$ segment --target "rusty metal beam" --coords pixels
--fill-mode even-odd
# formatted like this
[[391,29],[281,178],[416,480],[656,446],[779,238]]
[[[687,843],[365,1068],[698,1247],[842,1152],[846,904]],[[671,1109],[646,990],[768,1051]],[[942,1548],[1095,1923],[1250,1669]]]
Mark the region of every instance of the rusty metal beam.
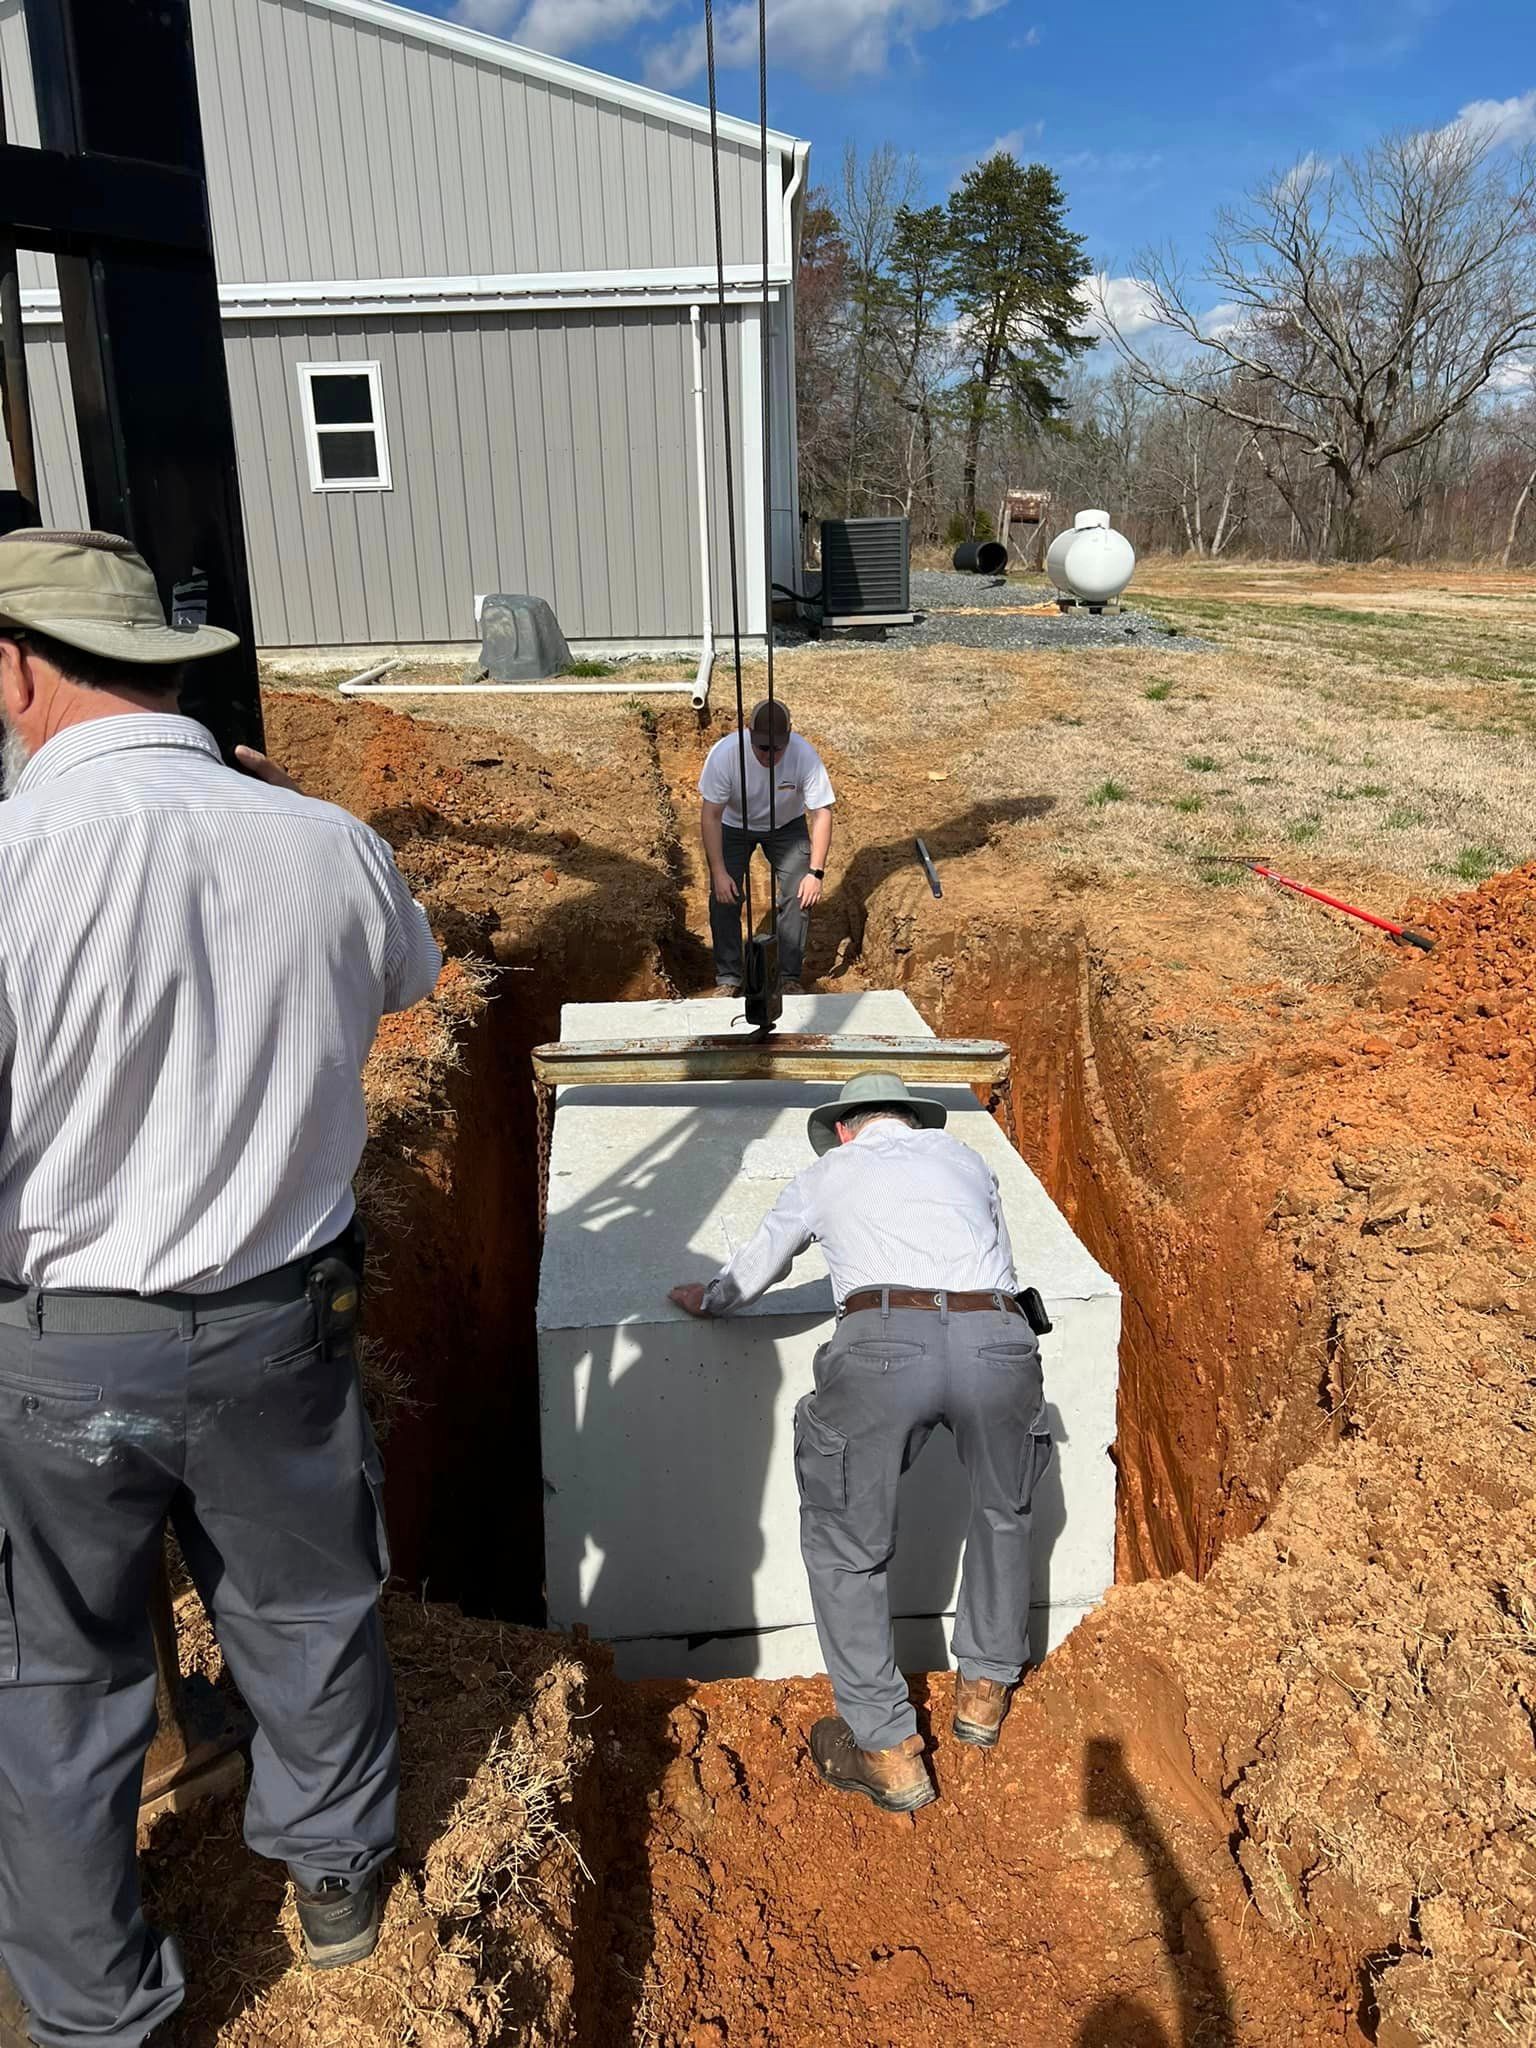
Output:
[[534,1048],[532,1059],[536,1080],[546,1086],[625,1085],[743,1080],[800,1081],[844,1081],[873,1068],[899,1075],[903,1080],[1004,1088],[1012,1073],[1009,1049],[1002,1041],[903,1037],[776,1034],[766,1038],[735,1036],[548,1043]]

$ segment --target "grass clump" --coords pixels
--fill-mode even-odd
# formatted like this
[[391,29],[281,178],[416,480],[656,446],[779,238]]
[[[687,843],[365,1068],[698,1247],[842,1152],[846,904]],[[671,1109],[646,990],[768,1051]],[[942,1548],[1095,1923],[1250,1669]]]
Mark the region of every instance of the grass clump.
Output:
[[1159,678],[1148,686],[1142,694],[1148,701],[1159,702],[1166,701],[1172,694],[1175,686],[1172,679]]
[[1186,795],[1175,799],[1173,807],[1176,811],[1185,814],[1194,814],[1200,812],[1203,807],[1203,799],[1197,795]]
[[1208,773],[1217,771],[1218,765],[1216,758],[1207,754],[1192,754],[1185,757],[1184,765],[1190,772]]
[[1470,883],[1481,883],[1510,864],[1508,858],[1500,849],[1484,845],[1469,845],[1463,847],[1447,872],[1457,879]]
[[568,664],[561,672],[565,676],[575,678],[601,678],[613,676],[617,671],[615,664],[597,660],[575,660]]
[[1120,783],[1112,778],[1107,778],[1090,793],[1086,800],[1088,804],[1097,807],[1102,807],[1114,802],[1123,801],[1131,795],[1129,787]]
[[1321,821],[1315,817],[1296,820],[1285,827],[1285,837],[1291,844],[1300,845],[1306,844],[1320,837],[1322,828]]

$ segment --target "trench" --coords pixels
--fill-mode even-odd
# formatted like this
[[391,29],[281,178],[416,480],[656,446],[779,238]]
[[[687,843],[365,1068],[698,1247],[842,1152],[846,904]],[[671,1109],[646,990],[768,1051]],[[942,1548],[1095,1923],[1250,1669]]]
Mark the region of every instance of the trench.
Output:
[[[1269,1387],[1294,1374],[1296,1351],[1321,1344],[1265,1247],[1264,1221],[1222,1173],[1242,1131],[1201,1127],[1117,1008],[1113,980],[1068,916],[1034,913],[980,927],[966,919],[963,874],[953,884],[949,925],[927,918],[916,936],[909,904],[873,873],[830,986],[903,988],[940,1034],[1000,1036],[1012,1050],[1022,1153],[1124,1296],[1117,1463],[1117,1577],[1127,1582],[1207,1571],[1225,1543],[1255,1527],[1302,1446],[1263,1430]],[[704,984],[702,945],[689,938],[682,904],[689,873],[653,728],[650,764],[672,911],[646,931],[599,921],[574,942],[557,928],[515,960],[500,959],[489,1003],[464,1034],[462,1063],[443,1080],[444,1108],[425,1143],[376,1145],[379,1268],[368,1327],[398,1358],[415,1402],[387,1446],[397,1572],[408,1583],[477,1615],[542,1622],[542,1481],[538,1446],[536,1136],[528,1052],[557,1033],[562,1002],[627,1000]],[[611,1715],[623,1761],[577,1788],[574,1817],[594,1879],[582,1894],[573,1961],[582,2048],[627,2048],[634,2040],[725,2040],[649,2007],[643,1983],[664,1910],[646,1868],[684,1689],[608,1684],[599,1703]],[[708,1914],[710,1886],[701,1879],[697,1912]],[[753,1698],[755,1681],[740,1681],[732,1695]]]

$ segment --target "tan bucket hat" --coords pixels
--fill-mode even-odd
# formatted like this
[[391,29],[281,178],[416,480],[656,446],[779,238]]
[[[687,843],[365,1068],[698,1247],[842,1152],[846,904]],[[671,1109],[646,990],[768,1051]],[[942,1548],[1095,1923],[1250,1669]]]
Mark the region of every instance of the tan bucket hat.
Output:
[[873,1111],[902,1111],[914,1117],[920,1129],[942,1129],[947,1121],[947,1107],[933,1098],[911,1095],[900,1077],[888,1072],[869,1070],[847,1081],[837,1101],[819,1106],[810,1113],[806,1130],[813,1149],[820,1157],[837,1145],[836,1123]]
[[238,644],[238,635],[214,626],[172,626],[167,623],[154,577],[143,558],[124,537],[100,532],[23,528],[0,536],[0,634],[8,626],[32,630],[90,654],[131,665],[178,664],[224,652]]

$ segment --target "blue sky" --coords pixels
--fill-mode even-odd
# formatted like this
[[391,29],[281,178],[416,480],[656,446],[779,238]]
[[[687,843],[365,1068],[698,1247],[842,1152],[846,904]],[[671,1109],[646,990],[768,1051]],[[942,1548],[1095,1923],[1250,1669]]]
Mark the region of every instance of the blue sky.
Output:
[[[1105,0],[1045,9],[1038,0],[769,0],[770,120],[814,143],[813,179],[834,177],[844,141],[894,143],[919,157],[928,197],[941,198],[964,167],[998,141],[1057,167],[1095,266],[1123,278],[1147,243],[1170,241],[1195,255],[1217,206],[1309,153],[1331,160],[1391,128],[1440,126],[1475,104],[1512,139],[1536,141],[1536,0],[1181,0]],[[701,0],[419,0],[433,13],[702,100]],[[715,0],[726,110],[756,118],[756,0]]]

